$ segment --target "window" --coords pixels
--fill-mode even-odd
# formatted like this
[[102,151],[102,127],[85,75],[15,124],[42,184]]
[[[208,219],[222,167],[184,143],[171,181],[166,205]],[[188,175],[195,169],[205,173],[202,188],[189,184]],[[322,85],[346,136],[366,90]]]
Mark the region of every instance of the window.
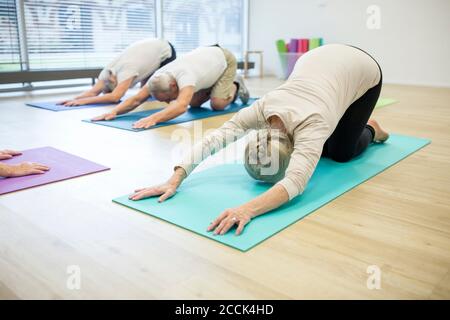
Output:
[[29,58],[29,69],[64,69],[102,66],[113,58],[116,54],[135,41],[148,37],[155,37],[155,6],[154,1],[144,0],[131,0],[127,1],[113,0],[84,0],[80,1],[68,0],[24,0],[25,24]]
[[0,71],[17,71],[21,70],[20,45],[19,41],[17,13],[15,0],[0,0]]
[[242,57],[244,34],[244,4],[246,0],[65,0],[0,0],[0,71],[71,69],[95,68],[102,67],[126,47],[136,41],[149,37],[160,36],[172,42],[180,55],[201,46],[212,45],[217,43],[233,52],[238,57]]
[[233,52],[238,57],[242,57],[243,29],[243,0],[229,0],[225,1],[209,0],[192,0],[188,1],[178,0],[163,0],[162,12],[163,30],[163,37],[170,41],[175,47],[179,53],[185,53],[200,46],[212,45],[217,43]]

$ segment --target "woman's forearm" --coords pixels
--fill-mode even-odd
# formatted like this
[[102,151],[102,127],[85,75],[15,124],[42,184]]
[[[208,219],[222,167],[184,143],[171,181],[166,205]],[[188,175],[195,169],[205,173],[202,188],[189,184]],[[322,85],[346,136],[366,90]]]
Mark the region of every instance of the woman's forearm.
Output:
[[289,201],[289,196],[286,190],[282,185],[276,184],[266,192],[246,203],[241,206],[244,209],[249,211],[252,217],[255,217],[261,215],[277,208]]

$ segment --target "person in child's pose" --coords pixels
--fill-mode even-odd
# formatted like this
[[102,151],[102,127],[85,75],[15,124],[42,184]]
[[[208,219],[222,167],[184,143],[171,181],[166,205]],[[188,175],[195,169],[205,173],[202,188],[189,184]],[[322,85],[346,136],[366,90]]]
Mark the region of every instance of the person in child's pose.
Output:
[[385,142],[389,136],[375,120],[369,119],[379,97],[382,85],[382,72],[377,62],[368,54],[357,48],[345,45],[333,44],[313,49],[299,58],[293,72],[285,83],[256,101],[252,106],[242,109],[232,118],[206,137],[175,167],[172,177],[165,183],[148,188],[136,190],[129,198],[134,201],[150,197],[158,196],[161,202],[176,194],[176,189],[203,159],[254,129],[258,130],[254,144],[251,139],[245,151],[245,167],[250,175],[257,180],[273,183],[272,187],[257,197],[234,208],[227,209],[212,222],[206,230],[222,235],[229,231],[233,226],[237,226],[236,234],[240,234],[246,225],[253,218],[279,207],[302,193],[314,171],[321,156],[330,158],[338,162],[346,162],[361,154],[373,142]]

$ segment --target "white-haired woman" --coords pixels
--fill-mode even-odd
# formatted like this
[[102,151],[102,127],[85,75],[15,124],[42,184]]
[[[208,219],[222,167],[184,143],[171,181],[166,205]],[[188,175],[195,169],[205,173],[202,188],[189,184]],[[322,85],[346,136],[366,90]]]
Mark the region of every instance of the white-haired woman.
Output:
[[[384,142],[389,136],[374,120],[369,120],[379,96],[382,84],[382,74],[378,63],[366,53],[355,47],[338,44],[332,44],[317,48],[303,55],[298,61],[291,75],[284,85],[267,94],[248,108],[243,109],[221,127],[203,139],[175,170],[173,176],[165,183],[158,186],[137,190],[129,198],[133,200],[139,200],[147,197],[160,196],[159,201],[163,201],[174,195],[181,182],[189,175],[199,162],[231,141],[240,137],[251,129],[258,129],[257,140],[249,142],[245,155],[246,168],[252,177],[264,181],[275,183],[271,188],[254,199],[236,208],[228,209],[209,225],[208,230],[218,234],[225,234],[232,226],[237,225],[236,234],[240,234],[245,226],[252,218],[275,209],[303,192],[321,156],[325,156],[339,162],[346,162],[361,154],[372,141]],[[267,170],[274,161],[278,163],[275,171]]]
[[160,39],[149,38],[135,42],[129,46],[104,68],[99,75],[96,84],[91,88],[73,99],[61,102],[64,106],[75,106],[100,103],[117,103],[124,96],[128,89],[140,82],[142,87],[146,83],[147,79],[158,69],[171,62],[176,59],[176,51],[170,42]]

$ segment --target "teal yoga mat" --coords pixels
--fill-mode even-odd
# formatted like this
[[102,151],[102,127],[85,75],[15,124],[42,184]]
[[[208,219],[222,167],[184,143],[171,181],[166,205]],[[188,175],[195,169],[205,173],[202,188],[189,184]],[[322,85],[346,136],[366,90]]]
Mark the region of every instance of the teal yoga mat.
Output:
[[271,186],[256,181],[249,177],[242,165],[236,164],[223,165],[193,174],[185,180],[174,197],[162,203],[158,203],[156,198],[151,198],[139,201],[130,201],[126,195],[112,200],[113,201],[169,222],[242,251],[248,250],[353,188],[388,168],[428,144],[430,140],[394,134],[385,144],[373,144],[360,156],[347,163],[338,163],[328,159],[321,159],[304,193],[282,207],[272,212],[255,218],[246,227],[240,236],[234,236],[234,230],[222,236],[214,236],[206,231],[207,225],[226,209],[235,207],[246,202],[267,190]]
[[209,101],[204,104],[200,107],[190,107],[187,112],[169,121],[160,123],[147,129],[135,129],[131,126],[137,121],[161,110],[161,108],[137,112],[133,112],[116,117],[114,120],[108,121],[92,121],[88,119],[82,121],[86,122],[120,129],[131,131],[141,131],[151,129],[187,122],[221,115],[236,112],[243,108],[252,104],[257,98],[251,98],[247,104],[243,104],[239,101],[231,104],[225,109],[220,111],[216,111],[211,109]]

